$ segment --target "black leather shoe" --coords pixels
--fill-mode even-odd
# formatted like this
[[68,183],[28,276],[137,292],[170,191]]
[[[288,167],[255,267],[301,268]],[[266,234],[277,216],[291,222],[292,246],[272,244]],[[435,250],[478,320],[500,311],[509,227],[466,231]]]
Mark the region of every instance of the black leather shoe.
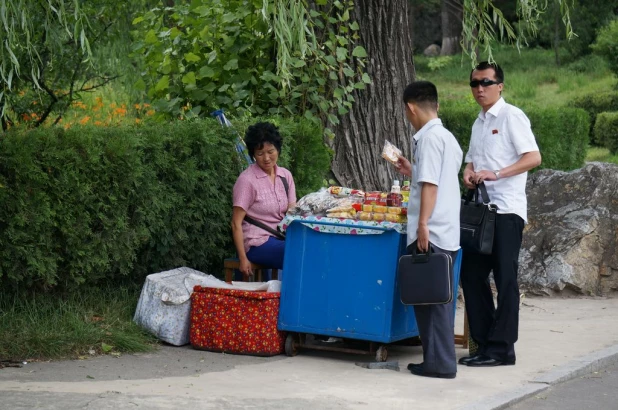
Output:
[[409,363],[407,367],[408,370],[412,371],[413,368],[420,369],[422,370],[423,368],[423,363],[417,364],[413,363]]
[[484,355],[480,355],[480,356],[474,359],[467,362],[467,366],[474,367],[490,367],[508,365],[514,365],[516,361],[508,362],[502,361],[494,359]]
[[481,354],[477,354],[473,356],[466,356],[459,359],[458,363],[463,365],[467,365],[471,360],[473,360],[477,359],[482,356]]
[[453,379],[456,377],[456,373],[445,373],[425,372],[422,364],[416,364],[410,363],[408,366],[408,370],[413,374],[419,376],[436,378]]

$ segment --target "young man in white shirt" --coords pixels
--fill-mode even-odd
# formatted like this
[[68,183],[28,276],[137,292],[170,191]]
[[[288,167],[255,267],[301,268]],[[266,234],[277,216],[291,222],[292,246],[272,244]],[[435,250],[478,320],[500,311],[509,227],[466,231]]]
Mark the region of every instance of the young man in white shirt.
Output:
[[[503,70],[495,63],[482,62],[473,69],[470,76],[470,86],[475,99],[482,109],[472,128],[470,144],[465,160],[467,164],[464,171],[463,181],[466,187],[473,189],[479,183],[484,182],[491,202],[498,206],[492,255],[482,255],[464,251],[461,272],[461,280],[471,336],[478,345],[477,355],[460,358],[459,363],[474,367],[483,367],[516,364],[514,345],[518,337],[519,309],[519,291],[517,279],[519,250],[521,246],[523,228],[527,218],[527,203],[525,190],[528,170],[541,164],[541,156],[527,116],[518,108],[505,102],[501,95],[504,84]],[[495,307],[489,280],[489,272],[492,271],[497,290],[497,307]]]
[[[444,127],[438,116],[438,95],[435,85],[426,81],[418,81],[410,84],[405,90],[403,96],[407,118],[417,132],[412,139],[412,163],[401,155],[396,166],[401,173],[411,177],[410,194],[408,209],[408,253],[411,246],[416,246],[420,252],[426,252],[431,245],[434,252],[451,254],[453,261],[459,248],[460,225],[459,227],[460,209],[459,172],[462,162],[463,153],[454,136]],[[452,379],[456,377],[457,368],[454,344],[454,328],[453,301],[447,304],[414,306],[415,314],[423,347],[423,363],[407,365],[411,373],[420,376]]]

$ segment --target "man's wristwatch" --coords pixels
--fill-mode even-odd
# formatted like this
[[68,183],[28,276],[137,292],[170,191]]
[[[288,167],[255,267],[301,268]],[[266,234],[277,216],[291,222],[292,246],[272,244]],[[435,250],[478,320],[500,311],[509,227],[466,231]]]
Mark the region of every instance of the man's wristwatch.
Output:
[[496,178],[496,180],[499,180],[500,178],[500,171],[498,170],[494,170],[493,173],[495,174]]

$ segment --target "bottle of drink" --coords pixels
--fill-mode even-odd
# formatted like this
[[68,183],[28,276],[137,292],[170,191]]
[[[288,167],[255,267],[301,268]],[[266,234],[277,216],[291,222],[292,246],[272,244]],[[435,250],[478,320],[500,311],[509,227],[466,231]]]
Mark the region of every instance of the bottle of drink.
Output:
[[400,187],[399,182],[399,180],[394,180],[391,190],[387,198],[387,205],[393,207],[401,207],[402,205],[402,196]]
[[402,200],[402,205],[400,206],[407,208],[409,200],[410,192],[410,181],[408,180],[404,180],[403,183],[403,187],[401,188]]

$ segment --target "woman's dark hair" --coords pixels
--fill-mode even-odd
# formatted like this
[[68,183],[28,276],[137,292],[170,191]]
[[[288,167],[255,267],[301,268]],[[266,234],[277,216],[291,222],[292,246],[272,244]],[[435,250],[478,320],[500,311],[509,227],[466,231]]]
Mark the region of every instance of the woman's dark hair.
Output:
[[438,106],[438,94],[436,86],[432,83],[428,81],[415,81],[408,85],[404,91],[403,98],[404,103],[415,103],[427,109],[437,110]]
[[472,73],[477,70],[480,71],[489,69],[493,69],[495,73],[495,78],[498,83],[504,83],[504,74],[502,68],[496,63],[490,63],[487,61],[483,61],[475,66],[470,73],[470,81],[472,78]]
[[248,127],[244,140],[251,158],[255,160],[254,155],[255,150],[262,149],[265,143],[270,143],[276,148],[279,154],[281,153],[282,139],[277,127],[273,124],[268,122],[260,122]]

